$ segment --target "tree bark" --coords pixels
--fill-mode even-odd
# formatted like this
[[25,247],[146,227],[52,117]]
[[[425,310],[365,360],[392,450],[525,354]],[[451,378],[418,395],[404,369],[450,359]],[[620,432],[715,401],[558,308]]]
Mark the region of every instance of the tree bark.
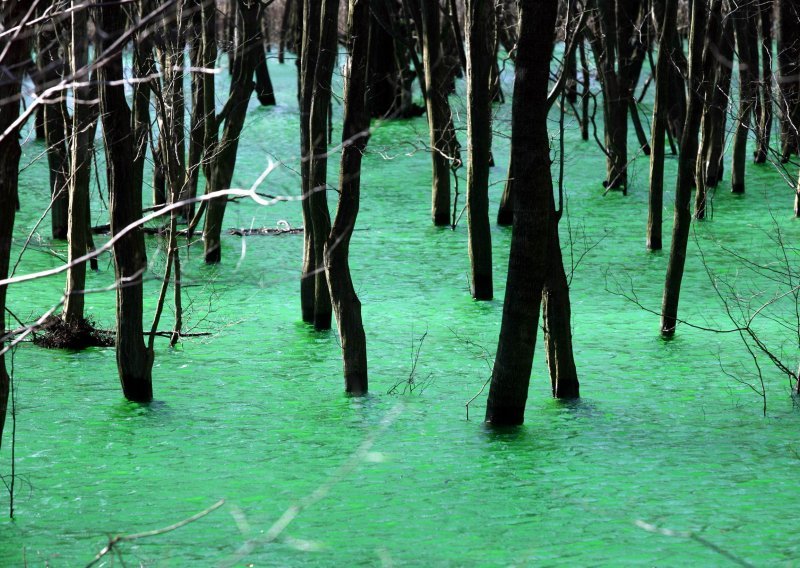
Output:
[[491,105],[491,68],[495,52],[494,7],[490,0],[466,0],[465,21],[467,44],[467,128],[468,150],[467,190],[468,246],[471,269],[471,293],[476,300],[490,300],[493,296],[491,233],[488,208],[489,204],[488,189],[492,134]]
[[486,409],[486,421],[494,425],[517,425],[523,422],[538,326],[539,314],[547,265],[551,217],[550,204],[553,189],[551,177],[546,105],[549,73],[558,3],[554,0],[520,0],[520,23],[512,113],[512,151],[515,164],[514,217],[507,283],[501,328]]
[[[123,9],[119,4],[107,3],[97,9],[96,24],[99,30],[101,54],[107,62],[98,69],[100,105],[106,150],[111,231],[114,236],[142,217],[142,196],[133,183],[132,169],[134,148],[131,126],[131,112],[126,101],[123,82],[122,48],[114,45],[123,33],[125,22]],[[113,245],[115,268],[117,306],[116,331],[117,365],[124,395],[131,401],[146,402],[152,400],[152,353],[147,350],[143,337],[143,275],[147,267],[143,230],[139,226],[126,234]]]
[[740,99],[737,126],[734,136],[732,155],[731,182],[731,192],[736,193],[744,193],[747,155],[747,141],[756,98],[756,83],[758,75],[758,53],[753,53],[751,37],[756,33],[755,24],[755,10],[750,2],[739,0],[732,7],[737,50],[739,58],[739,95]]
[[[52,205],[50,212],[51,216],[51,233],[53,239],[65,240],[67,238],[69,201],[68,186],[69,167],[66,124],[69,119],[65,98],[55,94],[44,104],[44,125],[48,164],[50,175],[50,185]],[[56,22],[48,21],[38,30],[37,39],[38,56],[37,61],[43,89],[56,84],[64,75],[64,60],[59,54],[60,40]]]
[[757,117],[757,148],[754,155],[754,162],[759,163],[765,163],[768,157],[772,126],[773,115],[772,90],[772,36],[774,5],[772,0],[764,0],[758,4],[758,14],[761,60],[761,81],[759,85],[759,95],[760,111]]
[[333,310],[336,318],[342,350],[345,391],[353,395],[367,394],[368,386],[367,348],[361,313],[361,305],[351,278],[349,264],[349,248],[358,213],[360,201],[361,160],[369,138],[370,114],[366,103],[369,72],[370,0],[349,0],[348,43],[349,58],[345,74],[342,149],[339,184],[340,194],[336,216],[324,249],[327,279]]
[[685,124],[683,128],[678,161],[678,173],[676,185],[672,242],[666,277],[662,303],[661,332],[663,336],[673,336],[676,327],[680,290],[685,263],[691,219],[691,192],[695,174],[695,166],[697,158],[698,138],[708,78],[712,72],[714,61],[711,38],[718,36],[719,18],[721,7],[721,0],[713,0],[710,19],[707,13],[707,2],[703,0],[693,0],[689,53],[690,65],[689,72],[690,94]]
[[666,0],[655,73],[656,77],[655,98],[653,112],[650,164],[650,180],[648,210],[647,239],[647,249],[652,250],[662,250],[663,191],[665,143],[665,136],[667,127],[668,113],[670,66],[669,49],[670,37],[674,34],[677,18],[678,0]]
[[452,157],[452,147],[450,123],[452,119],[447,98],[447,74],[441,48],[439,0],[423,1],[420,10],[423,33],[423,54],[425,73],[425,81],[428,88],[427,106],[430,137],[430,148],[432,160],[432,215],[433,223],[438,226],[446,226],[450,224],[450,208],[451,204],[450,185],[450,164]]
[[[62,317],[67,324],[77,324],[84,320],[84,295],[86,275],[86,262],[74,264],[75,259],[87,253],[92,247],[89,241],[91,236],[89,214],[89,201],[92,151],[98,117],[97,106],[93,101],[97,98],[97,89],[90,83],[75,88],[73,118],[70,147],[71,151],[69,185],[68,252],[69,268],[67,274],[65,301]],[[88,19],[86,11],[77,6],[81,0],[72,0],[70,56],[73,74],[78,74],[85,69],[87,73],[78,76],[80,82],[88,82]]]
[[[238,0],[238,11],[243,31],[239,35],[240,41],[236,47],[233,72],[222,137],[214,149],[213,159],[207,153],[207,159],[211,159],[207,184],[207,193],[230,188],[234,172],[239,139],[243,127],[249,101],[254,88],[253,77],[258,57],[256,50],[249,47],[256,45],[260,46],[258,39],[260,35],[258,16],[261,4],[247,0]],[[223,196],[209,201],[207,208],[203,234],[205,262],[209,264],[219,263],[221,259],[221,232],[227,198]]]
[[735,39],[732,18],[725,18],[722,28],[718,60],[716,67],[711,104],[706,113],[703,120],[703,142],[705,146],[702,154],[704,161],[703,172],[704,186],[709,187],[716,187],[723,176],[724,164],[724,153],[726,130],[732,73],[731,63],[733,59]]
[[800,0],[779,0],[777,55],[778,59],[780,96],[779,100],[782,159],[787,162],[790,155],[800,153]]
[[[0,52],[6,54],[0,62],[0,105],[0,280],[8,277],[13,230],[16,212],[16,205],[21,152],[18,127],[11,129],[11,125],[19,118],[22,75],[21,63],[25,60],[28,50],[27,39],[24,33],[17,34],[7,33],[0,40]],[[10,378],[6,370],[4,355],[0,355],[0,449],[2,445],[2,440],[10,388]],[[10,0],[0,12],[0,24],[5,30],[19,25],[27,8],[22,1]],[[7,285],[0,285],[0,329],[0,351],[5,347],[5,320]]]

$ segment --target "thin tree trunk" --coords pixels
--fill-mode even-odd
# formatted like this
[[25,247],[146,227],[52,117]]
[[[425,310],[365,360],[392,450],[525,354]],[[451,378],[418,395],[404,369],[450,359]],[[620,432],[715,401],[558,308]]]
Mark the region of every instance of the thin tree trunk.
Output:
[[735,38],[732,18],[726,18],[722,28],[718,60],[716,70],[711,103],[704,117],[703,128],[703,139],[706,146],[703,154],[705,163],[703,173],[705,187],[716,187],[722,178],[724,169],[724,151],[732,72],[731,63],[733,59]]
[[[124,31],[125,19],[122,6],[108,2],[97,9],[96,23],[105,33],[100,36],[101,52],[106,61],[98,70],[100,106],[106,148],[111,232],[115,235],[142,217],[142,195],[133,184],[132,168],[134,147],[131,126],[131,113],[126,101],[123,82],[122,46],[112,47]],[[117,299],[116,338],[118,371],[124,395],[131,401],[146,402],[152,400],[152,353],[147,350],[143,337],[143,275],[147,267],[143,230],[139,227],[127,233],[113,245]]]
[[698,145],[698,137],[707,87],[707,82],[713,70],[714,56],[710,38],[715,37],[719,34],[719,19],[721,8],[721,0],[713,0],[710,19],[707,13],[707,2],[703,0],[693,0],[689,54],[690,63],[689,78],[691,95],[687,109],[686,122],[683,128],[678,164],[678,174],[676,183],[674,216],[671,248],[662,303],[661,332],[663,336],[672,336],[675,331],[682,278],[685,264],[691,218],[691,195],[694,179]]
[[655,98],[653,112],[652,133],[650,163],[650,181],[648,211],[647,238],[647,249],[652,250],[662,250],[663,195],[665,140],[668,116],[669,86],[670,73],[669,44],[669,38],[674,32],[677,19],[678,0],[666,0],[664,17],[655,72],[656,78]]
[[761,82],[759,86],[760,101],[760,111],[757,118],[758,130],[757,140],[758,144],[754,157],[755,163],[765,163],[768,157],[771,134],[773,114],[772,91],[772,34],[774,6],[772,0],[763,0],[758,5],[758,14],[761,60]]
[[332,72],[337,53],[337,29],[339,0],[324,0],[321,14],[320,35],[320,47],[314,75],[309,122],[309,132],[311,148],[310,165],[310,187],[309,202],[313,232],[313,242],[315,263],[314,286],[314,327],[318,330],[326,330],[331,328],[332,310],[330,296],[324,268],[324,247],[330,232],[331,225],[327,201],[327,125],[331,100],[331,88]]
[[737,128],[735,132],[732,153],[731,182],[731,192],[736,193],[744,193],[747,155],[747,142],[756,96],[756,83],[758,75],[758,54],[752,52],[751,35],[755,33],[755,11],[748,1],[737,6],[733,14],[736,42],[739,59],[739,95],[740,99]]
[[315,257],[314,234],[310,203],[311,187],[311,157],[312,149],[310,131],[310,117],[314,75],[316,67],[316,61],[319,54],[321,3],[314,0],[304,0],[302,20],[302,48],[299,75],[300,87],[299,91],[301,155],[302,211],[304,227],[304,247],[300,286],[302,320],[307,323],[314,323],[315,301],[315,270],[318,264]]
[[[70,146],[71,150],[69,185],[68,253],[68,266],[64,308],[62,314],[63,321],[71,325],[78,324],[84,320],[84,295],[86,275],[86,262],[74,264],[75,259],[86,254],[91,245],[87,241],[90,236],[89,224],[89,191],[91,171],[91,151],[96,130],[97,110],[93,101],[97,96],[97,90],[90,84],[75,87],[72,133]],[[76,74],[85,68],[88,79],[88,39],[87,12],[79,7],[80,0],[72,0],[70,55],[72,72]]]
[[491,74],[492,62],[495,52],[495,11],[491,0],[467,0],[465,12],[465,26],[468,45],[467,70],[467,127],[468,149],[467,189],[468,245],[471,269],[471,293],[476,300],[491,300],[493,295],[491,232],[488,207],[488,189],[492,134],[491,105]]
[[486,421],[496,425],[517,425],[523,422],[537,333],[540,307],[547,265],[551,217],[552,183],[546,105],[549,73],[558,3],[554,0],[520,0],[520,24],[512,114],[512,150],[515,162],[514,219],[503,317],[486,409]]
[[[12,129],[11,125],[18,119],[20,110],[22,73],[21,64],[27,57],[28,40],[24,34],[7,34],[0,39],[0,51],[5,54],[0,63],[0,101],[4,101],[0,106],[0,280],[8,277],[13,230],[16,212],[16,204],[21,152],[18,127]],[[4,355],[0,355],[0,447],[1,449],[10,388],[10,378],[6,370]],[[0,15],[0,24],[5,30],[19,25],[27,8],[24,2],[12,0],[4,5]],[[5,321],[7,285],[0,285],[0,323]],[[5,325],[0,325],[0,352],[5,346]]]
[[333,310],[336,318],[342,350],[345,391],[356,396],[366,394],[368,386],[367,348],[361,313],[361,305],[351,278],[349,264],[349,248],[358,213],[360,201],[361,160],[369,138],[370,113],[366,105],[369,70],[370,5],[369,0],[349,0],[348,44],[349,58],[345,75],[342,150],[339,184],[340,194],[338,208],[324,251],[327,278]]
[[[186,196],[190,198],[196,198],[201,168],[205,136],[205,121],[204,116],[207,111],[204,102],[203,85],[203,41],[202,0],[193,0],[193,12],[191,16],[191,29],[189,56],[191,65],[193,69],[191,73],[191,110],[188,150],[188,160],[186,166],[187,185]],[[181,211],[187,223],[193,218],[195,209],[194,203],[190,203]]]
[[266,54],[260,40],[258,46],[251,47],[258,53],[258,60],[255,71],[256,77],[256,94],[259,101],[262,106],[276,106],[276,99],[268,68]]
[[428,88],[427,106],[430,137],[430,148],[432,160],[432,218],[435,225],[446,226],[450,224],[450,208],[451,204],[450,185],[450,155],[451,145],[448,139],[449,133],[450,111],[447,99],[447,79],[448,75],[444,66],[445,61],[441,49],[440,24],[440,9],[438,0],[423,1],[420,9],[423,32],[423,54],[425,73],[425,81]]
[[[69,118],[64,97],[53,97],[50,101],[44,103],[44,123],[48,165],[50,174],[50,185],[52,205],[51,210],[51,228],[52,238],[63,240],[67,239],[68,223],[69,195],[68,196],[69,153],[67,142],[66,122]],[[38,56],[38,64],[44,89],[54,85],[64,76],[64,61],[59,52],[60,43],[55,22],[49,21],[38,32],[37,38]]]
[[[260,34],[258,14],[261,8],[259,3],[252,3],[247,0],[238,0],[238,9],[242,30],[238,35],[240,42],[236,45],[234,58],[235,66],[231,83],[222,137],[214,149],[213,159],[208,154],[206,159],[211,159],[207,189],[207,193],[230,188],[234,172],[239,139],[244,123],[248,104],[254,88],[253,77],[258,57],[255,49],[249,49],[254,45],[261,45],[258,39]],[[227,198],[223,196],[209,201],[207,208],[203,234],[205,262],[209,264],[219,263],[221,259],[221,233]]]

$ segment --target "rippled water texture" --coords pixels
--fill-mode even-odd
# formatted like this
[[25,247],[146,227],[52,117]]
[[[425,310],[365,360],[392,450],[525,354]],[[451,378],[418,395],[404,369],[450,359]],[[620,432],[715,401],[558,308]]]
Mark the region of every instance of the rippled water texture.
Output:
[[[93,349],[83,353],[46,351],[25,343],[14,356],[18,414],[16,520],[0,520],[0,566],[80,566],[89,561],[112,535],[165,527],[225,498],[223,508],[174,532],[120,546],[127,565],[194,566],[252,562],[255,566],[486,565],[725,565],[731,561],[713,547],[756,565],[792,565],[798,557],[796,486],[798,417],[785,379],[767,368],[768,414],[763,417],[760,397],[727,374],[750,362],[737,337],[681,328],[673,342],[659,339],[658,318],[608,290],[634,290],[643,306],[658,309],[668,254],[645,251],[648,159],[640,155],[632,164],[630,194],[603,194],[604,159],[594,142],[581,142],[575,122],[567,121],[565,182],[572,240],[564,218],[561,226],[567,261],[584,255],[572,282],[574,340],[583,398],[567,405],[552,400],[541,345],[537,349],[525,426],[510,432],[491,431],[482,424],[486,392],[476,398],[467,421],[464,406],[485,383],[498,335],[510,231],[492,226],[497,300],[478,304],[469,297],[465,217],[454,232],[430,224],[430,156],[425,152],[426,120],[376,123],[364,165],[362,210],[351,248],[354,281],[361,298],[369,346],[371,395],[363,400],[344,397],[336,333],[315,333],[300,321],[299,280],[302,236],[224,237],[222,266],[204,267],[199,245],[184,256],[189,327],[214,335],[186,340],[174,350],[159,342],[153,371],[156,401],[144,407],[122,399],[112,349]],[[714,199],[713,219],[703,223],[692,241],[682,299],[682,315],[703,325],[729,326],[697,256],[698,242],[715,270],[744,279],[743,285],[762,286],[714,242],[714,238],[760,260],[774,253],[764,233],[774,231],[771,213],[793,243],[799,234],[791,218],[792,194],[773,167],[748,165],[748,194],[734,197],[723,184]],[[294,65],[270,63],[280,105],[262,109],[252,100],[237,163],[235,185],[248,188],[271,159],[284,164],[258,190],[275,195],[298,195],[298,133]],[[25,140],[20,190],[22,207],[15,230],[15,257],[47,200],[47,167],[42,143]],[[224,227],[274,226],[281,220],[301,225],[300,203],[294,201],[263,208],[247,202],[229,205]],[[59,300],[62,277],[10,288],[10,308],[25,320],[36,316]],[[494,219],[507,165],[510,104],[497,107],[491,214]],[[66,252],[64,243],[50,242],[46,217],[18,271],[58,266]],[[420,394],[386,394],[409,375],[415,341],[426,332],[415,375],[429,386]],[[90,294],[86,309],[103,327],[113,325],[113,294]],[[151,236],[147,312],[151,315],[164,260]],[[273,544],[263,542],[271,527],[294,504],[302,508]],[[97,289],[112,282],[111,258],[105,255],[87,285]],[[669,157],[665,208],[667,247],[671,220],[675,158]],[[647,532],[640,522],[698,535],[700,539]],[[453,97],[461,139],[465,143],[463,97]],[[8,476],[11,444],[7,436],[0,457],[2,473]],[[104,206],[94,190],[94,222],[105,222]],[[254,547],[242,560],[234,555],[246,541]],[[341,107],[335,103],[336,136],[340,134]],[[789,339],[789,332],[773,329],[771,339]],[[229,79],[224,71],[218,78],[220,94]],[[510,94],[510,72],[503,87]]]

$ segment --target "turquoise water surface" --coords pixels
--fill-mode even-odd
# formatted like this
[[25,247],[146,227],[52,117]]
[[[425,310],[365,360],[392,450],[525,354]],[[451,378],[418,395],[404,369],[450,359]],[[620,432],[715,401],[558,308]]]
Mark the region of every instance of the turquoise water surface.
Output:
[[[761,388],[739,335],[710,333],[682,326],[671,342],[659,338],[659,319],[614,292],[635,293],[641,305],[658,311],[668,252],[676,159],[668,157],[664,252],[645,251],[648,161],[641,155],[632,163],[630,195],[603,194],[604,158],[594,142],[581,142],[576,125],[568,120],[565,147],[569,223],[561,221],[565,262],[582,257],[571,286],[575,351],[583,398],[570,404],[552,400],[541,344],[537,348],[525,426],[496,432],[482,424],[486,391],[473,401],[467,421],[464,405],[484,386],[499,332],[510,230],[492,225],[497,299],[477,304],[469,296],[465,216],[455,231],[434,228],[430,221],[430,156],[424,151],[428,125],[424,118],[376,123],[364,165],[361,212],[351,248],[353,278],[362,302],[369,351],[371,395],[360,400],[344,396],[337,334],[315,332],[300,321],[299,282],[302,235],[224,237],[222,265],[204,266],[200,244],[183,252],[188,329],[213,335],[184,340],[175,350],[160,340],[153,369],[155,402],[145,406],[124,401],[118,382],[113,348],[64,353],[22,344],[13,357],[17,409],[15,518],[0,521],[0,566],[80,566],[88,563],[112,535],[152,530],[180,521],[224,498],[223,507],[173,532],[119,545],[126,565],[168,566],[583,565],[730,565],[737,561],[761,566],[794,565],[800,560],[795,480],[799,465],[798,414],[786,379],[763,360],[768,408],[746,383]],[[712,269],[736,285],[741,294],[774,292],[782,286],[750,271],[718,242],[753,260],[773,261],[777,250],[769,238],[779,226],[790,244],[800,236],[792,215],[793,194],[772,166],[748,166],[748,194],[731,196],[724,181],[714,199],[713,218],[699,225],[691,244],[681,304],[681,316],[706,327],[731,328],[698,256],[701,249]],[[299,144],[294,65],[270,65],[280,105],[263,109],[253,99],[239,150],[234,186],[249,187],[272,159],[282,164],[258,189],[268,194],[298,195]],[[39,217],[49,194],[43,143],[25,139],[14,259]],[[264,208],[249,201],[229,204],[224,227],[301,226],[300,202],[291,201]],[[57,302],[65,284],[61,276],[9,288],[9,308],[30,321]],[[507,165],[510,104],[497,106],[490,210],[494,221]],[[17,273],[58,266],[66,255],[66,244],[49,240],[49,218],[44,218]],[[154,307],[164,260],[158,239],[148,236],[147,323]],[[760,330],[796,364],[797,332],[766,321]],[[86,310],[102,327],[113,328],[113,292],[89,295]],[[427,387],[410,394],[386,393],[408,377],[420,338],[425,333],[415,374]],[[104,254],[86,286],[100,289],[114,281],[110,256]],[[462,143],[466,144],[463,86],[452,100]],[[0,455],[0,473],[10,475],[10,422]],[[93,220],[106,223],[105,207],[94,190]],[[341,107],[335,104],[336,136],[340,135]],[[219,74],[218,94],[224,93],[228,73]],[[329,178],[335,181],[339,163],[332,159]],[[677,533],[646,530],[645,522]],[[513,77],[508,72],[503,87],[510,94]],[[8,494],[1,494],[0,510],[8,510]],[[162,330],[171,324],[172,312],[165,312]],[[110,554],[102,565],[122,563]]]

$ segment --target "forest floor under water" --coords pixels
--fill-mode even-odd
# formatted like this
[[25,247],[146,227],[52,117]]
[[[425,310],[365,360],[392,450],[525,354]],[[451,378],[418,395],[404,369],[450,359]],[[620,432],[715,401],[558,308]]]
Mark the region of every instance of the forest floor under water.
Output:
[[[112,347],[71,352],[21,344],[12,357],[15,392],[15,518],[0,520],[0,566],[74,566],[88,564],[112,535],[137,533],[172,525],[224,499],[224,506],[174,531],[118,545],[124,562],[152,566],[253,565],[257,566],[488,565],[792,565],[800,556],[795,495],[800,446],[797,435],[800,418],[787,379],[763,361],[767,414],[750,358],[737,333],[714,333],[680,325],[674,340],[661,340],[658,317],[632,302],[658,312],[669,250],[676,159],[667,157],[664,252],[645,250],[649,159],[641,154],[631,163],[629,194],[603,191],[605,158],[594,141],[583,142],[573,118],[566,116],[564,185],[567,201],[560,232],[571,284],[575,356],[583,398],[567,403],[552,399],[541,343],[537,346],[525,426],[499,431],[483,425],[486,390],[465,407],[487,381],[499,332],[511,230],[493,224],[508,164],[512,73],[503,74],[507,103],[496,107],[491,203],[495,301],[474,302],[469,294],[466,216],[454,231],[430,225],[430,161],[426,118],[375,122],[363,168],[361,213],[351,247],[352,277],[362,302],[370,365],[370,396],[345,397],[336,332],[315,332],[300,320],[301,234],[223,237],[222,265],[204,266],[199,243],[183,251],[186,330],[212,334],[183,340],[175,349],[158,340],[153,371],[155,401],[145,406],[123,400]],[[772,165],[748,165],[747,194],[728,192],[730,159],[726,157],[726,176],[713,199],[713,217],[693,227],[682,295],[681,317],[708,328],[732,328],[702,262],[742,293],[769,296],[780,287],[742,262],[780,262],[780,252],[771,239],[779,227],[787,243],[797,243],[800,227],[792,217],[793,192]],[[234,186],[250,187],[271,160],[281,164],[257,189],[265,194],[298,196],[299,140],[294,64],[269,62],[279,106],[263,109],[253,98],[239,149]],[[12,264],[48,202],[48,171],[43,146],[26,135]],[[302,225],[300,201],[292,200],[265,207],[244,200],[228,204],[225,229]],[[9,308],[28,322],[58,302],[65,283],[61,275],[9,288]],[[66,244],[49,240],[49,218],[44,217],[16,274],[59,266],[66,256]],[[154,309],[164,265],[163,242],[149,235],[146,326]],[[113,328],[114,293],[89,293],[86,312],[102,327]],[[766,339],[796,355],[797,335],[766,320],[760,329]],[[112,259],[105,253],[86,286],[99,290],[113,283]],[[460,140],[466,148],[463,81],[452,101]],[[12,444],[10,418],[0,458],[0,472],[9,482]],[[107,223],[105,205],[93,189],[93,223]],[[557,174],[558,122],[554,112],[550,126]],[[459,213],[466,189],[465,168],[459,171]],[[341,136],[341,107],[335,102],[334,137]],[[337,180],[338,158],[330,159],[330,182]],[[228,76],[218,76],[218,94],[225,92]],[[161,328],[168,329],[173,314],[165,312]],[[10,499],[3,493],[0,506],[7,514]]]

